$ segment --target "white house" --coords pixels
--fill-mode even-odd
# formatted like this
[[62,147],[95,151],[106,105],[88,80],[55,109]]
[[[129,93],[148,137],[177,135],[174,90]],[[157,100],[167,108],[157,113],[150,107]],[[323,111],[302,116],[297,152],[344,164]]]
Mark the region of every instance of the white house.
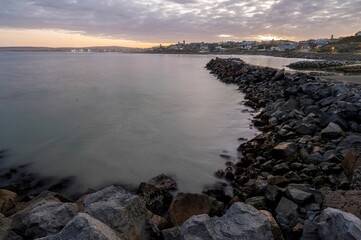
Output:
[[355,36],[361,36],[361,31],[360,31],[356,33]]

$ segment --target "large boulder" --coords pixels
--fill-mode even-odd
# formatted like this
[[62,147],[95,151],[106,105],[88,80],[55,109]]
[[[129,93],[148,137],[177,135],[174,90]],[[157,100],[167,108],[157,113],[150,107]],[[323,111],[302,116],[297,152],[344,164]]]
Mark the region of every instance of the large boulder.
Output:
[[163,235],[165,240],[189,240],[200,239],[204,240],[225,239],[238,239],[249,240],[260,239],[258,240],[274,239],[272,234],[271,227],[269,220],[256,209],[249,205],[243,203],[237,202],[230,207],[224,216],[220,217],[214,217],[212,218],[205,214],[194,216],[186,221],[182,226],[167,230],[163,230]]
[[306,240],[316,239],[325,240],[337,240],[342,239],[353,240],[357,240],[361,239],[361,220],[354,215],[350,213],[344,212],[338,209],[331,208],[327,208],[322,211],[321,215],[315,218],[313,222],[306,221],[305,227],[303,233],[303,235],[301,239]]
[[185,193],[178,193],[174,198],[172,202],[168,211],[169,215],[170,221],[176,226],[182,225],[186,220],[195,215],[201,214],[205,214],[216,215],[224,208],[224,204],[218,201],[217,200],[206,195],[199,194]]
[[11,216],[10,218],[12,221],[12,229],[17,232],[28,238],[37,238],[46,236],[51,234],[55,234],[59,232],[78,212],[78,206],[74,203],[68,203],[56,202],[43,200],[36,205],[31,205],[23,210]]
[[324,200],[324,205],[325,207],[329,207],[339,209],[353,214],[360,218],[361,218],[361,191],[359,190],[353,190],[345,191],[341,190],[337,190],[335,191],[331,191],[326,194]]
[[62,239],[73,240],[83,239],[92,240],[121,240],[117,235],[109,226],[85,213],[80,213],[75,217],[57,234],[45,237],[38,240],[64,240]]
[[132,194],[120,187],[114,186],[110,186],[87,196],[84,200],[84,212],[101,221],[117,232],[117,236],[122,239],[148,239],[147,225],[151,216],[150,212],[146,209],[145,202],[138,196]]
[[0,189],[0,213],[4,213],[10,209],[14,207],[17,201],[17,194],[8,190],[4,189]]

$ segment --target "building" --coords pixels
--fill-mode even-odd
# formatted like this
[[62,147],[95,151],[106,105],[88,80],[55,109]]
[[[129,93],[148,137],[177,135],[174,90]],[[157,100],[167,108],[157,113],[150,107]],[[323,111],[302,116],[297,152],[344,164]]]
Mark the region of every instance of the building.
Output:
[[355,36],[361,36],[361,31],[360,31],[356,33]]

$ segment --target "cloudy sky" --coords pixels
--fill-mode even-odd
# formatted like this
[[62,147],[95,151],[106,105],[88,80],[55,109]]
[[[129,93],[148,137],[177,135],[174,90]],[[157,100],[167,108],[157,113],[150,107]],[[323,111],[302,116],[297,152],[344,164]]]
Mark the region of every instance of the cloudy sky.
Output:
[[351,35],[361,30],[361,0],[258,0],[90,0],[0,0],[0,46],[30,45],[37,46],[76,46],[99,45],[148,46],[160,43],[166,44],[184,40],[188,42],[195,42],[200,41],[211,42],[233,40],[258,40],[270,37],[297,40],[328,37],[332,34],[336,37]]

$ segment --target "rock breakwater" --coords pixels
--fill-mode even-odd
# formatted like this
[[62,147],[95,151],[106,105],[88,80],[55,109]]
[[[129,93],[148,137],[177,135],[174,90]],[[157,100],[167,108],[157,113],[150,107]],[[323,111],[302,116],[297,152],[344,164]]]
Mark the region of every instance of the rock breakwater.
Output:
[[[361,87],[357,85],[345,85],[341,83],[326,82],[312,76],[302,73],[289,74],[282,70],[250,65],[239,59],[223,59],[217,58],[211,60],[206,66],[221,82],[237,84],[239,88],[245,95],[245,104],[253,108],[262,110],[254,119],[253,123],[262,133],[251,140],[240,145],[238,149],[244,156],[225,169],[227,179],[233,188],[235,197],[260,209],[266,209],[272,213],[281,229],[285,239],[299,239],[307,221],[313,221],[325,207],[324,199],[341,191],[359,191],[359,187],[361,128]],[[327,206],[347,209],[344,205],[352,200],[348,199],[341,203],[336,200]],[[360,210],[347,208],[357,216]],[[354,192],[345,196],[355,196]]]

